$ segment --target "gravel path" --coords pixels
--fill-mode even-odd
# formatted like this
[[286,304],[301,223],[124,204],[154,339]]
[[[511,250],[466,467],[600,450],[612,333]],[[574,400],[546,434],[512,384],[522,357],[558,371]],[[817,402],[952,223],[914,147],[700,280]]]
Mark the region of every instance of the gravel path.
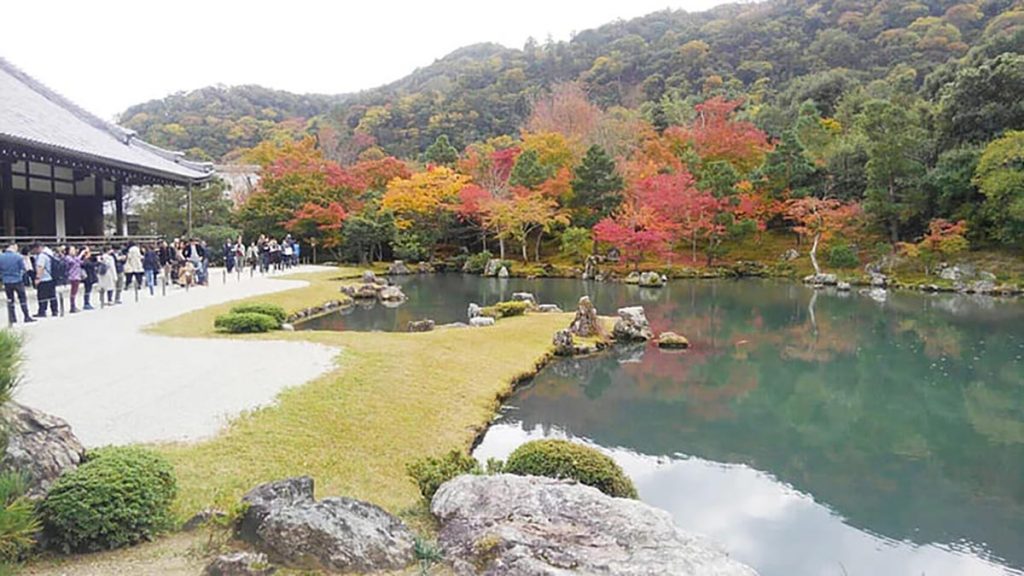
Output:
[[[212,272],[211,287],[168,291],[167,296],[141,296],[137,304],[132,294],[126,292],[123,305],[56,318],[43,319],[31,325],[17,324],[26,336],[25,380],[14,397],[19,402],[66,419],[86,447],[143,442],[192,441],[213,435],[234,415],[271,402],[282,389],[308,382],[333,367],[338,350],[313,343],[170,338],[141,333],[143,327],[190,311],[227,301],[304,286],[306,282],[259,277],[223,282],[220,270]],[[319,268],[301,267],[293,271],[311,271]]]

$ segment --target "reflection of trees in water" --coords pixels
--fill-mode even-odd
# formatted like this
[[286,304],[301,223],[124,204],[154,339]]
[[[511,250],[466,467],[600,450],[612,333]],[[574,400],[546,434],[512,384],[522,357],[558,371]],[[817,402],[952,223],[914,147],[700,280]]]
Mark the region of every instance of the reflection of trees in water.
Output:
[[[524,425],[553,424],[607,446],[621,446],[657,456],[682,452],[718,461],[745,463],[769,472],[835,508],[853,524],[890,537],[920,542],[951,542],[960,538],[989,544],[994,552],[1024,565],[1019,543],[1024,535],[1024,372],[1016,359],[1024,342],[998,318],[952,318],[923,297],[893,295],[884,311],[863,297],[839,298],[825,292],[815,301],[813,327],[807,306],[812,296],[802,288],[767,289],[757,298],[758,288],[724,285],[716,291],[675,286],[672,299],[645,306],[652,323],[675,328],[690,338],[694,348],[681,354],[666,354],[648,347],[641,363],[621,364],[610,356],[578,360],[569,368],[544,371],[533,388],[514,400]],[[1021,314],[1018,306],[1007,312],[1009,318]]]

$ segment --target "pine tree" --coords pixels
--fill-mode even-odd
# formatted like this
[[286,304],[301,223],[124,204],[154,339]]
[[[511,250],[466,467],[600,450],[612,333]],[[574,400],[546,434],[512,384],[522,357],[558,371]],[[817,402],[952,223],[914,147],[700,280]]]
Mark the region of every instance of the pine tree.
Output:
[[585,227],[592,227],[600,220],[611,215],[622,202],[623,178],[616,172],[615,161],[599,146],[593,145],[588,150],[575,172],[575,177],[571,183],[574,195],[572,203],[574,225]]
[[788,192],[794,197],[800,197],[812,195],[816,172],[815,167],[807,157],[806,150],[795,129],[790,129],[783,132],[781,140],[772,151],[768,153],[761,171],[768,181],[768,188],[773,197],[780,198]]
[[457,149],[451,145],[447,136],[442,134],[423,152],[423,159],[426,163],[445,166],[452,166],[458,159],[459,154]]
[[537,150],[527,150],[519,155],[514,165],[508,182],[513,186],[522,186],[533,190],[553,175],[551,171],[540,163],[540,158]]

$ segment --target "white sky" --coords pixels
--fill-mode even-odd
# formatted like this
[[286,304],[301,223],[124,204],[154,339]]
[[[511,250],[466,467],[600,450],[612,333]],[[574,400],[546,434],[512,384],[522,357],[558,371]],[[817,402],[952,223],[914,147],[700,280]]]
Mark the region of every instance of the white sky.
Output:
[[568,40],[570,34],[620,18],[627,19],[671,7],[700,12],[724,0],[517,0],[509,2],[489,2],[485,0],[411,0],[407,1],[325,0],[228,1],[224,0],[35,0],[24,2],[5,2],[0,12],[0,55],[85,108],[108,119],[133,104],[213,84],[257,84],[294,92],[343,93],[371,88],[397,79],[461,46],[488,41],[519,48],[530,35],[542,42],[549,34],[557,40]]

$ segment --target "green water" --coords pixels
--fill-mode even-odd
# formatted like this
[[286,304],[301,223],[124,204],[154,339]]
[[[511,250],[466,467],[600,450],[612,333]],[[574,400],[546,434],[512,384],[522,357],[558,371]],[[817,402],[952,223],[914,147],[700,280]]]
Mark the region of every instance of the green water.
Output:
[[683,529],[706,534],[766,576],[1024,574],[1024,304],[983,298],[892,293],[884,304],[858,294],[818,293],[793,284],[765,282],[676,282],[661,290],[563,280],[488,280],[459,276],[434,276],[405,280],[410,302],[397,309],[360,310],[319,321],[318,328],[402,330],[408,320],[427,316],[441,323],[463,319],[467,302],[491,303],[524,289],[569,310],[581,293],[588,293],[603,314],[631,304],[643,304],[655,331],[670,329],[686,335],[694,346],[684,353],[671,353],[641,345],[586,359],[560,361],[549,366],[507,404],[475,453],[479,458],[502,457],[528,438],[563,437],[595,445],[611,454],[635,479],[642,500],[670,512]]

